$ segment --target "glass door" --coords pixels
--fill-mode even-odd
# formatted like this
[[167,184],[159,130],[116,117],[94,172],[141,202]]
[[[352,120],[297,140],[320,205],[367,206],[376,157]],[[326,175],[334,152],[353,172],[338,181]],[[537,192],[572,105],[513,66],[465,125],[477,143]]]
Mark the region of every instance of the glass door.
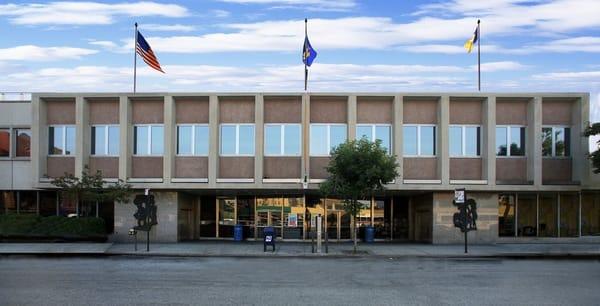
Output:
[[217,233],[218,237],[233,238],[233,228],[236,223],[236,202],[235,198],[217,198],[218,212],[218,231]]
[[243,229],[243,239],[254,238],[255,218],[255,197],[238,197],[236,202],[237,224],[242,225]]
[[262,238],[263,234],[264,228],[268,226],[273,227],[276,233],[276,236],[281,237],[282,229],[282,205],[283,199],[279,197],[273,198],[257,198],[256,203],[256,238]]

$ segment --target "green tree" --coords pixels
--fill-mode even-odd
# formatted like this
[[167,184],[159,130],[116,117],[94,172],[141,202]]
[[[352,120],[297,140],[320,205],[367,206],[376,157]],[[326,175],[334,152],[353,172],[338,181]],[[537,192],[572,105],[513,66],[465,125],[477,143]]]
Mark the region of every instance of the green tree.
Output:
[[[595,151],[590,153],[588,158],[592,161],[593,171],[596,174],[600,173],[600,140],[599,140],[595,143],[599,146],[598,147]],[[584,132],[584,136],[587,137],[593,136],[600,135],[600,123],[595,123],[589,126],[588,126]]]
[[83,171],[81,177],[77,177],[72,174],[65,172],[63,176],[55,178],[51,181],[51,184],[61,189],[60,192],[72,199],[76,201],[77,208],[81,202],[90,202],[95,203],[107,201],[114,201],[123,203],[127,203],[133,191],[130,185],[121,180],[111,183],[105,182],[101,171],[97,170],[95,174],[91,174],[89,169],[86,165]]
[[331,196],[340,197],[343,201],[344,209],[353,219],[352,226],[354,245],[354,252],[356,252],[357,244],[357,230],[356,223],[357,216],[363,207],[359,200],[364,199],[369,199],[376,193],[385,189],[384,184],[393,181],[398,175],[398,164],[396,160],[396,156],[388,154],[387,150],[381,146],[381,141],[372,142],[364,138],[357,140],[348,141],[332,149],[330,162],[326,168],[329,175],[326,181],[320,185],[320,189],[324,196]]

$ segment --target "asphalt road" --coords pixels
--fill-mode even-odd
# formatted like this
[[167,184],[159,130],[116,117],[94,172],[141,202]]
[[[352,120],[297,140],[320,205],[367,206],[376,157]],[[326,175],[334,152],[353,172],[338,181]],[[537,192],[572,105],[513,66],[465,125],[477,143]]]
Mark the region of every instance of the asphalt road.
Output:
[[72,305],[161,304],[165,305],[184,304],[210,305],[215,304],[297,305],[418,305],[452,304],[467,305],[598,305],[600,298],[600,261],[536,260],[450,260],[428,259],[358,259],[222,258],[135,258],[129,257],[81,258],[0,257],[0,305]]

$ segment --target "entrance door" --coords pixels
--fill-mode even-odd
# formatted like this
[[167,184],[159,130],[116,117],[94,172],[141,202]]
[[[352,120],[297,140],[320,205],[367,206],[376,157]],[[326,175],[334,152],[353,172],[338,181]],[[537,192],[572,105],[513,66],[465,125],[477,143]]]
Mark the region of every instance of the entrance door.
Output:
[[218,228],[217,237],[233,238],[233,228],[236,223],[236,202],[235,198],[217,198],[218,214]]
[[351,228],[351,224],[352,220],[351,215],[347,213],[343,208],[343,204],[341,200],[333,199],[326,199],[327,217],[325,221],[325,225],[327,229],[327,234],[329,239],[334,239],[339,240],[352,238]]
[[282,206],[283,198],[258,198],[256,204],[256,238],[263,238],[263,232],[265,227],[269,226],[275,228],[276,236],[281,237],[282,229]]
[[200,237],[212,238],[216,237],[216,212],[215,197],[205,196],[200,197],[200,223],[199,227],[200,231]]

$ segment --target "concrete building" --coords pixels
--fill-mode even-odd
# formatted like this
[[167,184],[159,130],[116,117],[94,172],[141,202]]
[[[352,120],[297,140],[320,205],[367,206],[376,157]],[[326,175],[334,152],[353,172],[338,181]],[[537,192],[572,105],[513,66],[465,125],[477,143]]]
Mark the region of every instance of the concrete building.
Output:
[[453,225],[453,190],[465,187],[468,197],[478,201],[478,231],[469,233],[473,243],[490,243],[506,241],[599,241],[600,229],[600,185],[587,160],[588,139],[581,136],[589,117],[589,94],[583,93],[169,93],[34,93],[29,101],[0,101],[0,213],[37,213],[43,215],[97,215],[106,218],[114,241],[128,241],[127,231],[134,225],[134,206],[117,203],[77,206],[58,195],[49,180],[66,172],[78,175],[87,165],[92,171],[101,170],[107,180],[124,180],[139,190],[148,189],[157,198],[158,224],[151,233],[151,240],[167,242],[212,238],[227,239],[232,237],[234,224],[243,224],[245,238],[261,238],[263,226],[273,226],[284,240],[306,240],[311,217],[320,214],[324,216],[328,236],[333,241],[351,239],[351,218],[342,210],[340,200],[320,198],[317,185],[327,177],[326,168],[330,149],[345,140],[357,138],[380,139],[389,152],[398,157],[400,174],[381,195],[366,200],[358,221],[360,228],[375,226],[377,239],[383,240],[461,243],[464,236]]

